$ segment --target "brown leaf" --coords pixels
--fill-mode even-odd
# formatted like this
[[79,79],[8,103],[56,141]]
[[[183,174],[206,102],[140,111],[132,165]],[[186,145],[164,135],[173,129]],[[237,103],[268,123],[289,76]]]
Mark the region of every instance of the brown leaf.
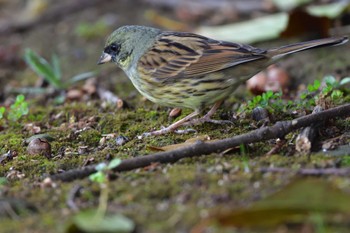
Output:
[[[216,223],[223,227],[250,227],[248,228],[275,227],[280,224],[295,223],[303,223],[309,220],[308,217],[316,213],[325,217],[330,217],[335,214],[340,214],[337,216],[344,216],[344,222],[350,215],[350,195],[345,193],[327,181],[316,178],[304,179],[296,179],[278,192],[258,202],[247,208],[242,208],[238,209],[235,207],[230,210],[213,214],[210,218],[204,220],[191,231],[195,233],[203,232],[210,224]],[[327,221],[332,221],[332,218],[327,218]]]

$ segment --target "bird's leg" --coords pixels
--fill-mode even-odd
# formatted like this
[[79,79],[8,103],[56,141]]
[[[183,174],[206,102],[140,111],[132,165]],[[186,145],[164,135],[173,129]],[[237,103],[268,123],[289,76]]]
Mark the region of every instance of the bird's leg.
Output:
[[233,122],[226,120],[215,120],[211,119],[211,118],[219,107],[220,107],[223,101],[224,100],[218,100],[214,105],[207,113],[207,114],[202,117],[197,119],[193,119],[187,123],[183,124],[184,125],[194,125],[201,124],[207,122],[217,124],[230,124]]
[[224,100],[220,100],[216,102],[206,115],[205,115],[201,118],[199,118],[205,120],[206,123],[207,121],[212,119],[211,118],[217,110],[221,105],[223,101]]
[[177,128],[183,125],[188,121],[199,114],[199,112],[200,111],[196,110],[195,111],[185,117],[165,128],[159,130],[143,133],[141,137],[143,136],[160,135],[175,131]]

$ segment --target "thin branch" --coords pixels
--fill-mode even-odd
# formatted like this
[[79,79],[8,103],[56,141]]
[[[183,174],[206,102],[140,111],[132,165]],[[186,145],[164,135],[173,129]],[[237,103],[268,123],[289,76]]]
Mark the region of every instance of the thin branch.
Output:
[[[312,114],[289,121],[283,121],[277,122],[272,126],[268,127],[268,126],[257,129],[248,133],[213,142],[208,142],[198,141],[192,145],[170,151],[162,152],[157,153],[124,160],[122,162],[119,166],[114,169],[115,172],[127,171],[147,166],[153,163],[173,163],[183,158],[196,157],[196,156],[207,155],[213,153],[218,153],[237,146],[241,144],[245,144],[265,141],[276,138],[282,138],[287,134],[295,130],[312,124],[315,122],[320,122],[339,117],[346,117],[350,116],[350,104],[346,104],[341,106],[340,106],[317,113]],[[52,175],[51,178],[55,180],[69,181],[83,178],[95,172],[95,164],[87,167],[71,170],[63,173]]]

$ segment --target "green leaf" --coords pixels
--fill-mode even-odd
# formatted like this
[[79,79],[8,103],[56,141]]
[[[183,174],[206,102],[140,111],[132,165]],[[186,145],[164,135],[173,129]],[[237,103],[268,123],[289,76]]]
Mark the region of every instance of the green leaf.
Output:
[[107,169],[111,170],[115,168],[121,164],[122,160],[118,158],[114,158],[114,159],[110,161],[111,162],[107,165]]
[[306,98],[308,95],[308,93],[302,93],[300,96],[300,97],[302,100],[306,99]]
[[18,95],[17,95],[15,103],[21,103],[25,100],[25,96],[22,94]]
[[340,86],[342,86],[346,84],[350,83],[350,77],[346,77],[342,79],[339,83]]
[[307,12],[311,15],[319,17],[327,17],[331,19],[337,18],[338,17],[344,12],[346,8],[350,6],[348,2],[346,1],[340,1],[338,2],[332,3],[324,5],[312,5],[307,7]]
[[57,56],[58,55],[53,54],[52,57],[51,62],[52,60],[52,63],[53,71],[57,79],[60,80],[62,79],[61,72],[60,62]]
[[332,100],[338,100],[343,97],[343,92],[339,90],[334,90],[333,92],[332,90],[331,96]]
[[319,80],[314,80],[314,81],[313,85],[309,84],[307,88],[309,92],[312,92],[317,91],[321,84]]
[[62,89],[62,83],[61,83],[59,78],[55,76],[55,73],[53,69],[49,63],[43,58],[30,49],[26,49],[25,53],[24,58],[26,62],[31,68],[34,71],[39,75],[43,77],[46,80],[53,86],[58,89]]
[[24,95],[19,95],[16,97],[16,101],[10,106],[10,110],[8,115],[8,119],[13,120],[11,121],[16,121],[24,115],[28,114],[29,110],[27,101],[26,103]]
[[334,76],[329,75],[329,76],[324,77],[324,80],[327,85],[329,85],[333,86],[333,87],[337,85],[337,81]]
[[96,74],[93,72],[87,72],[85,73],[79,74],[73,77],[67,81],[65,85],[68,86],[66,85],[70,86],[69,85],[77,83],[77,82],[85,80],[94,76]]
[[0,107],[0,119],[2,119],[5,112],[5,107]]
[[89,174],[89,179],[94,182],[99,183],[105,183],[107,179],[105,174],[101,171],[99,171],[94,173],[90,175]]
[[101,171],[105,170],[107,166],[106,163],[103,162],[98,164],[95,166],[95,168],[97,171]]
[[72,223],[70,223],[65,233],[75,233],[79,232],[92,233],[100,232],[109,233],[128,233],[133,231],[135,227],[134,222],[128,218],[120,214],[103,216],[102,217],[97,214],[96,210],[90,210],[86,211],[79,212],[76,216],[73,217]]

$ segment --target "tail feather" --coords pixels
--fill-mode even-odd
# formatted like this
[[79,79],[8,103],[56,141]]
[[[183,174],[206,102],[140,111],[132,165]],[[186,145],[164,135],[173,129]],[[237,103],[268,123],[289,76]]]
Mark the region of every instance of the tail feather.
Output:
[[314,48],[316,48],[328,46],[334,46],[343,44],[347,42],[349,37],[345,36],[343,37],[337,37],[327,38],[315,40],[304,42],[297,43],[280,47],[278,48],[270,49],[267,54],[273,59],[278,59],[286,55],[306,50]]

